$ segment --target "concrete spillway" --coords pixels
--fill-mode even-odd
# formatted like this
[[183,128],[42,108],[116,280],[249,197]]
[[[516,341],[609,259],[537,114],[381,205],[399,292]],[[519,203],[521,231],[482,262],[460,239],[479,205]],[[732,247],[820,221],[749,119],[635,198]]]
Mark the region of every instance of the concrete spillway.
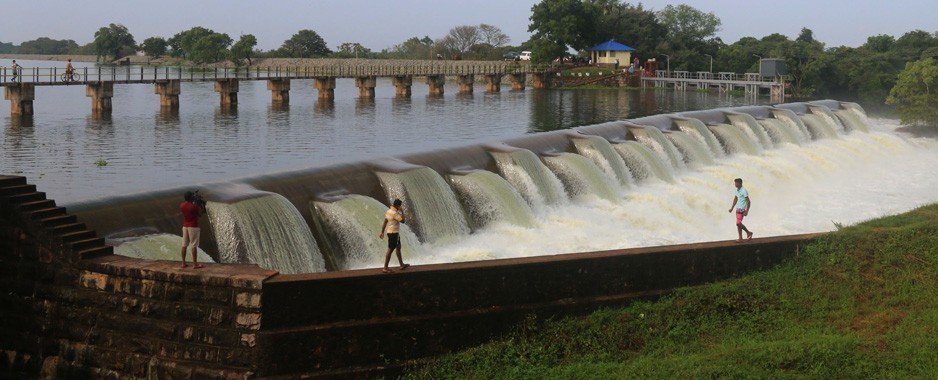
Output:
[[[377,212],[370,219],[341,217],[327,204],[353,196],[375,206],[399,198],[412,206],[407,211],[416,242],[407,248],[406,260],[420,264],[468,261],[719,240],[734,237],[732,220],[724,211],[732,197],[732,178],[743,177],[756,205],[750,218],[759,236],[828,231],[837,223],[849,223],[892,211],[903,211],[907,205],[875,200],[889,182],[882,179],[895,162],[930,162],[932,153],[870,121],[857,104],[821,101],[667,114],[532,135],[481,145],[408,155],[380,161],[362,162],[198,185],[218,210],[238,209],[245,199],[273,193],[280,199],[277,220],[260,227],[257,213],[218,212],[209,219],[202,248],[220,262],[254,263],[286,273],[379,267],[383,262],[383,249],[377,233],[382,218]],[[127,230],[178,235],[177,201],[184,189],[167,189],[143,196],[119,197],[69,207],[102,234],[133,240]],[[278,240],[258,247],[295,247],[291,249],[258,248],[262,253],[246,252],[252,245],[237,240],[258,238]],[[846,207],[817,196],[828,192],[851,203],[869,202],[870,207]],[[870,181],[880,184],[866,193],[851,193]],[[230,233],[232,224],[253,234]],[[302,243],[287,241],[303,235]]]

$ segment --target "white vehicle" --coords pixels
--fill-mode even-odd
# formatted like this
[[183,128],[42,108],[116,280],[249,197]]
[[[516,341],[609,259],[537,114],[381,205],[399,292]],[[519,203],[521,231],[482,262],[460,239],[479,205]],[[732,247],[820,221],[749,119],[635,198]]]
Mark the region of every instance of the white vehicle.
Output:
[[525,61],[530,61],[531,59],[531,51],[522,51],[520,55],[520,60]]

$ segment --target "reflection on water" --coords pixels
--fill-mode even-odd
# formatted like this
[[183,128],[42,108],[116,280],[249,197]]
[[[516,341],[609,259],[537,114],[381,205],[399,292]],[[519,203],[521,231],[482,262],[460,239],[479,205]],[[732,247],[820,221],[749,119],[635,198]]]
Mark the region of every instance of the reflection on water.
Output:
[[[116,84],[111,115],[93,115],[83,86],[44,87],[37,89],[33,116],[23,117],[0,113],[0,174],[23,174],[63,205],[76,201],[308,167],[328,165],[499,140],[532,133],[654,114],[748,104],[745,99],[713,93],[659,91],[593,90],[537,90],[511,91],[507,86],[497,93],[487,93],[479,82],[471,94],[460,94],[455,82],[447,84],[443,96],[429,96],[427,85],[415,80],[410,98],[397,98],[391,79],[378,79],[374,98],[358,100],[358,89],[351,80],[337,80],[334,100],[320,100],[311,80],[295,80],[291,82],[290,103],[273,105],[264,81],[242,81],[236,107],[222,107],[212,82],[183,83],[178,111],[162,108],[151,84]],[[49,63],[23,62],[29,68]]]

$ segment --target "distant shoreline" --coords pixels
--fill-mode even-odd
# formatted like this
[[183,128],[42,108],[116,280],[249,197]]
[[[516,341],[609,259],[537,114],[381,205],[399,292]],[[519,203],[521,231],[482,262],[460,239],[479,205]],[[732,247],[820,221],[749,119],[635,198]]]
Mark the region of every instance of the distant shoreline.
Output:
[[[489,65],[493,66],[506,65],[515,63],[500,61],[475,61],[471,60],[449,61],[397,59],[367,59],[345,58],[254,58],[251,67],[310,67],[365,66],[386,65],[390,67],[398,67],[404,65],[424,65],[437,62],[444,62],[448,65],[457,66],[464,66]],[[115,61],[100,61],[93,55],[64,55],[42,54],[0,54],[0,59],[13,59],[47,61],[59,61],[63,62],[71,58],[73,62],[113,64],[129,58],[131,64],[166,66],[189,66],[193,64],[182,59],[171,57],[152,58],[145,56],[131,55]],[[229,61],[221,61],[213,64],[205,64],[205,66],[235,66]]]
[[40,61],[65,61],[70,58],[74,62],[88,62],[92,63],[99,62],[96,56],[92,55],[63,55],[41,54],[0,54],[0,58],[5,59],[39,60]]

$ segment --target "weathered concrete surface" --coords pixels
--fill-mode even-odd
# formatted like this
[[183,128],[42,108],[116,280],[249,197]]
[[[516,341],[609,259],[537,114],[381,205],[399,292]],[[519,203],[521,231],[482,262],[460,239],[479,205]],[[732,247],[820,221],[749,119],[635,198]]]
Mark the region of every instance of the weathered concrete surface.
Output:
[[[264,283],[264,328],[259,333],[258,343],[262,353],[260,373],[287,374],[318,369],[366,367],[427,357],[479,344],[509,329],[530,314],[549,315],[585,312],[604,306],[622,305],[638,298],[655,297],[677,287],[706,283],[773,266],[796,254],[801,246],[815,234],[756,239],[743,245],[730,241],[465,263],[419,266],[387,275],[375,270],[277,276]],[[275,312],[292,307],[290,314]]]
[[663,294],[676,287],[700,284],[774,266],[792,256],[815,234],[757,239],[747,243],[719,242],[464,263],[417,266],[383,275],[378,269],[286,276],[251,265],[209,264],[204,269],[180,268],[178,262],[142,260],[113,255],[102,239],[20,177],[0,175],[0,378],[145,378],[360,377],[396,374],[405,364],[484,342],[506,331],[530,314],[546,315],[579,313]]

